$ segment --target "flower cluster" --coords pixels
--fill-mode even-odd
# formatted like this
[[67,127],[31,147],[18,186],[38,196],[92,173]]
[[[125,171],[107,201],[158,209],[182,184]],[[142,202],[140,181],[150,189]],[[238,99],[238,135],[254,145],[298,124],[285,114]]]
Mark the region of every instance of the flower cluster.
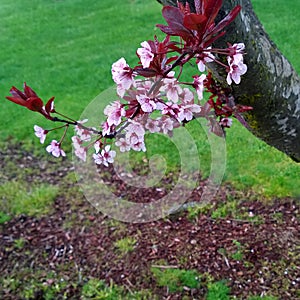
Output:
[[229,69],[227,77],[227,82],[230,86],[232,84],[232,80],[237,84],[239,84],[241,80],[241,75],[244,75],[247,71],[247,67],[245,63],[244,65],[243,58],[243,54],[245,47],[246,46],[242,43],[234,44],[234,45],[228,48],[231,52],[231,55],[227,56],[227,60],[229,67]]
[[[172,135],[174,129],[189,122],[195,118],[204,117],[210,122],[212,132],[220,134],[214,125],[216,121],[223,128],[230,127],[232,122],[231,115],[241,119],[240,113],[252,108],[236,106],[230,92],[230,86],[233,82],[239,85],[242,75],[246,74],[247,68],[243,58],[245,47],[244,43],[228,44],[227,49],[218,49],[213,47],[213,43],[220,37],[225,34],[224,28],[231,23],[242,8],[238,5],[222,20],[218,23],[214,22],[223,2],[219,0],[195,0],[196,13],[192,13],[188,4],[184,5],[180,4],[176,7],[167,6],[163,8],[163,15],[168,25],[157,25],[167,36],[160,42],[156,37],[152,40],[142,42],[136,52],[139,62],[135,67],[130,67],[123,56],[111,66],[112,78],[116,85],[117,99],[105,107],[104,112],[106,119],[99,129],[86,126],[88,120],[76,121],[57,112],[54,108],[54,98],[50,99],[45,105],[35,92],[25,84],[23,92],[13,87],[10,91],[13,96],[6,99],[38,112],[51,121],[64,123],[59,127],[47,130],[35,125],[34,128],[35,134],[43,144],[47,135],[53,130],[64,128],[64,133],[60,141],[53,140],[45,149],[55,157],[66,156],[61,146],[70,125],[74,125],[75,133],[72,139],[75,154],[79,159],[86,161],[89,149],[94,149],[93,157],[95,164],[107,166],[113,162],[116,155],[115,147],[119,148],[120,152],[133,151],[146,151],[145,138],[145,133],[160,133]],[[213,77],[209,70],[208,65],[214,63],[218,64],[226,69],[228,89],[224,89]],[[184,67],[187,63],[196,65],[199,73],[193,76],[191,82],[184,82],[180,80]],[[202,104],[204,91],[211,93],[207,103]],[[175,68],[180,69],[176,76]],[[172,36],[178,37],[173,41]]]

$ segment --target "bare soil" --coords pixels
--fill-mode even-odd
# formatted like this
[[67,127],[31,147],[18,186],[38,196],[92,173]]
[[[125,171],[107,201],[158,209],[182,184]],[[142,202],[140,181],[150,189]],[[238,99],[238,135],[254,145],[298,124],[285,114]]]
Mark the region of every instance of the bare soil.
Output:
[[[130,291],[148,289],[159,299],[200,299],[204,299],[207,289],[207,284],[212,281],[225,280],[231,290],[231,295],[239,299],[246,299],[251,295],[272,295],[282,299],[300,299],[300,220],[299,199],[290,198],[266,200],[252,192],[235,191],[228,185],[222,186],[211,205],[194,215],[189,211],[185,210],[158,221],[142,224],[129,224],[116,221],[100,213],[85,200],[73,178],[69,175],[74,168],[69,160],[55,161],[46,157],[41,158],[14,146],[0,151],[1,160],[0,165],[2,171],[0,183],[16,179],[35,184],[46,182],[59,186],[60,192],[47,215],[36,217],[21,215],[14,217],[0,226],[0,295],[0,299],[22,299],[22,286],[13,287],[8,281],[15,278],[21,283],[36,280],[46,285],[53,285],[60,280],[64,280],[66,284],[58,293],[57,299],[63,295],[69,299],[80,299],[82,285],[90,278],[96,278],[104,280],[108,283],[112,281]],[[199,289],[184,288],[183,291],[171,293],[168,288],[159,286],[151,270],[151,266],[158,266],[163,269],[172,268],[195,270],[202,275],[202,283]],[[125,237],[131,237],[136,241],[133,250],[126,253],[120,253],[115,242]],[[224,216],[215,217],[213,212],[223,207],[227,201],[235,201],[239,205],[233,210],[227,210]],[[190,200],[199,201],[204,182],[200,178],[198,187],[194,192]],[[150,199],[159,197],[157,189],[151,189],[142,192]],[[134,190],[128,188],[131,198],[141,202],[141,194]],[[44,299],[43,291],[38,286],[32,299]],[[18,247],[16,243],[20,238],[24,240],[24,245]],[[109,177],[113,184],[117,183],[117,178],[113,175]],[[56,277],[51,280],[46,276],[52,271]]]

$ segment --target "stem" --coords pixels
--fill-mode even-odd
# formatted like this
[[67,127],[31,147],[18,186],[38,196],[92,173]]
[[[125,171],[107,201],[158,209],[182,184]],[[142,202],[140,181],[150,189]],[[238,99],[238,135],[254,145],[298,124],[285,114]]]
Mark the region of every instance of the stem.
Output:
[[65,137],[69,127],[69,124],[66,124],[65,126],[65,130],[62,137],[61,138],[59,142],[59,145],[61,145]]
[[[60,122],[64,123],[68,125],[78,126],[84,129],[92,132],[99,135],[102,135],[102,131],[99,131],[93,128],[89,127],[87,127],[76,121],[71,121],[62,119],[55,117],[51,120],[54,122]],[[68,118],[68,119],[72,120],[69,118]]]
[[49,132],[60,129],[67,126],[68,125],[64,125],[50,129],[49,130],[45,129],[48,133]]
[[[188,52],[185,52],[181,54],[168,70],[167,70],[163,73],[163,77],[166,77],[169,72],[170,72],[177,66],[181,63],[185,56],[189,54]],[[186,62],[191,59],[194,55],[192,55]]]
[[54,112],[59,115],[60,115],[60,116],[65,118],[73,122],[76,122],[76,120],[72,119],[67,116],[60,113],[56,111]]

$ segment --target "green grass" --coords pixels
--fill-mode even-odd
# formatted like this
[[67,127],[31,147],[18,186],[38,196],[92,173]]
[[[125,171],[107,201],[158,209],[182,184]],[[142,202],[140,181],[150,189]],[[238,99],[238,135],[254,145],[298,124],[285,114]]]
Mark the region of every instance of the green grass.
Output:
[[214,299],[223,300],[228,300],[230,299],[229,292],[230,294],[230,290],[229,288],[224,281],[217,281],[219,282],[210,283],[208,286],[208,292],[206,298],[208,300],[216,300]]
[[271,38],[277,45],[281,51],[289,60],[297,71],[299,74],[300,70],[300,61],[299,57],[300,41],[298,33],[299,29],[300,5],[300,1],[292,1],[286,2],[282,0],[266,0],[262,1],[258,0],[252,0],[251,2],[261,22]]
[[167,287],[171,293],[181,291],[186,287],[193,289],[200,287],[200,278],[198,273],[194,270],[187,270],[172,268],[170,269],[168,268],[164,270],[158,269],[160,268],[152,267],[151,270],[154,276],[158,286]]
[[[67,0],[61,1],[29,0],[1,0],[0,21],[0,43],[2,47],[0,54],[0,95],[2,99],[0,114],[0,138],[3,144],[9,137],[28,146],[34,145],[40,154],[45,151],[33,134],[33,125],[38,124],[47,128],[52,126],[37,114],[33,113],[4,100],[11,86],[21,87],[24,81],[35,89],[44,100],[56,95],[56,106],[57,110],[78,118],[93,98],[112,85],[110,71],[112,63],[123,55],[130,64],[137,62],[135,52],[141,41],[152,38],[158,32],[155,28],[155,23],[162,23],[161,6],[155,1],[129,0],[121,1],[113,0],[91,1]],[[259,195],[274,197],[300,196],[299,179],[300,167],[283,154],[260,141],[240,125],[235,123],[233,128],[227,133],[227,157],[225,179],[239,189],[252,189]],[[293,1],[287,5],[285,0],[265,1],[252,0],[254,7],[271,37],[299,72],[300,70],[300,59],[299,55],[300,41],[297,35],[300,17],[300,1]],[[204,130],[196,124],[190,124],[188,128],[197,144],[202,172],[207,176],[210,170],[210,150]],[[172,169],[180,162],[177,154],[170,146],[168,139],[157,136],[149,138],[148,148],[150,156],[158,153],[166,157],[168,167]],[[54,134],[50,138],[60,138]]]
[[125,237],[121,239],[116,241],[115,244],[115,246],[120,253],[125,254],[133,251],[136,244],[136,240],[134,238],[130,237]]
[[99,280],[92,277],[87,283],[83,285],[82,290],[82,294],[81,299],[84,300],[92,299],[120,300],[127,299],[134,300],[151,299],[156,300],[154,299],[158,299],[148,291],[147,290],[126,292],[124,288],[115,284],[111,282],[108,286],[103,280]]
[[37,186],[27,186],[23,183],[19,181],[9,181],[0,186],[0,209],[2,217],[0,219],[8,220],[4,216],[14,216],[24,214],[31,216],[39,216],[48,213],[49,211],[50,204],[52,204],[58,192],[58,188],[57,187],[45,184]]
[[[20,87],[24,81],[35,89],[44,100],[56,95],[56,109],[72,114],[75,118],[79,116],[84,107],[100,92],[112,85],[110,70],[112,63],[121,57],[126,56],[128,63],[133,63],[135,58],[135,50],[143,40],[153,37],[155,24],[161,21],[160,11],[161,7],[154,0],[146,4],[142,1],[135,0],[119,1],[91,1],[68,0],[62,1],[43,1],[37,0],[27,1],[19,0],[12,2],[8,0],[1,0],[0,41],[2,48],[0,55],[1,66],[0,71],[0,93],[2,100],[13,84]],[[6,103],[4,107],[1,105],[0,117],[2,121],[0,137],[14,136],[18,139],[28,139],[32,132],[32,127],[35,122],[44,123],[39,121],[40,117],[20,107],[16,108],[12,103]]]

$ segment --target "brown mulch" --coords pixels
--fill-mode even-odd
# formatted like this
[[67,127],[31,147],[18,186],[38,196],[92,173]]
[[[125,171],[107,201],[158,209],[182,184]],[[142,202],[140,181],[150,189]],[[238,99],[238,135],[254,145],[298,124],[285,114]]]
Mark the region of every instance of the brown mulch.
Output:
[[[207,291],[208,278],[219,280],[225,279],[231,289],[231,294],[241,299],[245,299],[250,295],[273,295],[283,299],[299,299],[300,281],[300,220],[299,199],[274,199],[268,205],[253,195],[234,191],[230,186],[223,186],[214,200],[213,207],[192,218],[187,211],[179,212],[161,220],[143,224],[125,224],[109,218],[100,213],[89,204],[80,193],[75,183],[63,179],[73,168],[69,161],[59,162],[45,158],[41,159],[19,149],[10,147],[0,152],[1,159],[0,166],[2,170],[6,170],[7,158],[17,166],[16,171],[31,168],[33,171],[24,174],[24,179],[29,182],[47,182],[61,186],[62,192],[56,199],[52,211],[48,215],[38,218],[20,215],[0,226],[0,278],[8,278],[29,270],[34,274],[40,272],[48,273],[52,271],[59,277],[69,283],[63,290],[69,299],[80,299],[80,287],[89,279],[93,277],[124,286],[129,292],[133,290],[149,289],[160,299],[182,299],[184,295],[192,299],[203,299]],[[203,275],[203,283],[199,289],[185,288],[183,292],[170,293],[167,288],[158,286],[150,266],[157,266],[162,269],[171,268],[192,269]],[[222,206],[230,194],[231,199],[239,199],[239,211],[244,218],[239,218],[229,213],[224,217],[212,218],[212,210]],[[133,251],[122,253],[115,247],[115,242],[125,237],[132,237],[136,241]],[[0,287],[0,299],[19,299],[20,295],[14,291]],[[2,173],[0,179],[1,184],[21,175],[16,172]],[[199,180],[199,189],[195,190],[191,198],[195,201],[200,198],[203,181]],[[25,239],[25,245],[20,249],[15,246],[15,239]],[[74,192],[74,197],[66,197],[63,191],[67,189]],[[35,299],[43,299],[42,291],[36,291]],[[233,257],[239,251],[243,252],[240,260]],[[131,199],[136,195],[140,200],[141,194],[132,192]],[[149,189],[147,195],[153,190],[156,198],[158,191]]]

